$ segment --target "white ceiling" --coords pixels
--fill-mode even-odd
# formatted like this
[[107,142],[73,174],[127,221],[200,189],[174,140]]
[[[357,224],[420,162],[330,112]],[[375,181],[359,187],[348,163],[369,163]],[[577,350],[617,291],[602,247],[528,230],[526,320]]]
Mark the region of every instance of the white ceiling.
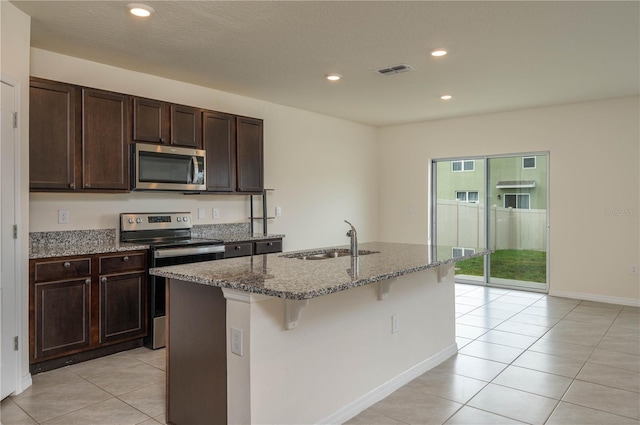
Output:
[[[640,2],[582,1],[439,1],[146,1],[156,12],[146,20],[129,15],[127,1],[11,1],[32,18],[32,46],[77,57],[378,126],[640,94]],[[388,76],[378,75],[377,69],[399,64],[412,65],[415,71]],[[443,58],[432,58],[426,53],[434,47],[445,47],[451,52]],[[341,82],[329,83],[323,76],[334,71],[343,75]],[[446,103],[438,98],[444,92],[455,97]]]

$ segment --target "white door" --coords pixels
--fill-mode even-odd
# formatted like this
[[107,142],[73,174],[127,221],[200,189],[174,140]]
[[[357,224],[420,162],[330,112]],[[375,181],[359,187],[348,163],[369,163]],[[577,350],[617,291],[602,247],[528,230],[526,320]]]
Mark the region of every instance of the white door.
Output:
[[14,237],[14,225],[16,225],[16,186],[17,180],[15,176],[17,159],[16,145],[17,131],[14,127],[15,97],[15,88],[3,81],[0,90],[1,105],[0,138],[0,253],[0,312],[1,322],[0,349],[0,400],[17,390],[18,368],[18,352],[14,348],[14,338],[18,335],[17,328],[17,315],[16,292],[19,287],[16,283],[16,251],[17,241]]

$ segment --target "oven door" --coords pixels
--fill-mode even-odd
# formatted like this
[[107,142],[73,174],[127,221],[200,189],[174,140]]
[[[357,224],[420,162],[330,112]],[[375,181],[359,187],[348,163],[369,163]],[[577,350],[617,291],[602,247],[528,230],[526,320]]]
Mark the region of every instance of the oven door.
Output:
[[191,191],[206,191],[206,177],[205,172],[206,164],[205,151],[203,150],[137,143],[132,146],[132,190]]
[[[152,248],[149,255],[150,261],[150,267],[159,267],[184,264],[224,259],[224,245],[215,245],[193,246],[191,247],[187,245],[182,247],[162,248]],[[149,324],[150,328],[147,336],[144,341],[145,345],[150,348],[156,349],[164,347],[166,343],[166,279],[162,277],[149,275]]]

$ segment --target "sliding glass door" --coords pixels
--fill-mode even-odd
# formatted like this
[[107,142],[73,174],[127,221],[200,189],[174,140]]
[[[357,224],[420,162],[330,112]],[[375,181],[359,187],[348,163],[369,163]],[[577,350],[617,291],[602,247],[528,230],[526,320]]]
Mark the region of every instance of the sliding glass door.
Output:
[[456,262],[456,281],[506,287],[518,287],[530,290],[546,291],[548,279],[547,255],[548,239],[548,156],[545,152],[532,154],[473,158],[459,158],[434,161],[432,165],[433,175],[433,226],[436,243],[441,246],[451,247],[453,255],[462,255],[466,252],[483,247],[491,248],[494,252],[486,257]]

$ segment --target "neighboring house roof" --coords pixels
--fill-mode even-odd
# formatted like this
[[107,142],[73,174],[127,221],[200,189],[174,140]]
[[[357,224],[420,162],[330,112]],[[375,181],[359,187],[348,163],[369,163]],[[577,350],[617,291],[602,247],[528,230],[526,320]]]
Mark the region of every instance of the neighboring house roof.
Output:
[[496,185],[496,189],[505,189],[526,188],[532,188],[536,187],[536,182],[529,180],[518,180],[514,181],[498,181]]

